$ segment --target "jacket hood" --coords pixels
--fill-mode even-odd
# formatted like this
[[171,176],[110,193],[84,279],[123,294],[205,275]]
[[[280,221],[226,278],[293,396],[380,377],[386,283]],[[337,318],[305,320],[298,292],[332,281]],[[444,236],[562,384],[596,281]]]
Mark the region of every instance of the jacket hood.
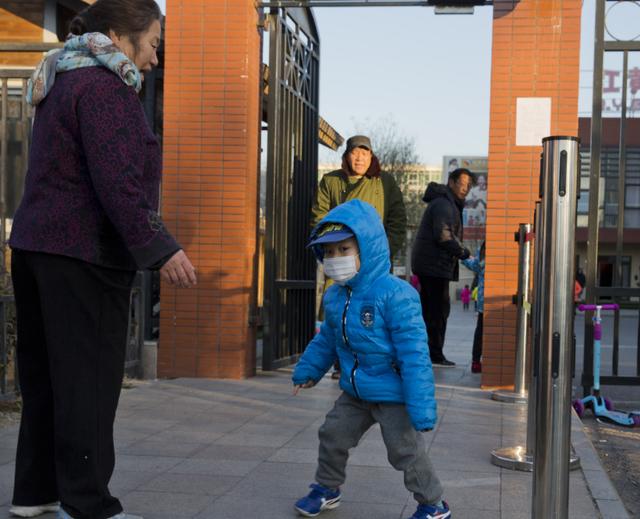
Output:
[[430,182],[427,187],[425,193],[423,197],[423,202],[429,203],[438,198],[447,198],[456,205],[461,208],[464,207],[465,201],[457,199],[447,185],[434,182]]
[[[390,272],[391,267],[389,246],[387,237],[381,220],[375,208],[366,202],[355,199],[338,206],[331,210],[318,224],[312,231],[310,239],[315,239],[324,225],[329,223],[345,225],[351,229],[356,236],[360,252],[360,269],[357,275],[346,283],[351,288],[368,286],[381,276]],[[313,247],[314,252],[319,260],[323,260],[323,248],[317,245]]]
[[430,182],[427,187],[425,193],[423,197],[423,201],[428,203],[439,197],[446,197],[447,195],[448,189],[446,185],[434,182]]

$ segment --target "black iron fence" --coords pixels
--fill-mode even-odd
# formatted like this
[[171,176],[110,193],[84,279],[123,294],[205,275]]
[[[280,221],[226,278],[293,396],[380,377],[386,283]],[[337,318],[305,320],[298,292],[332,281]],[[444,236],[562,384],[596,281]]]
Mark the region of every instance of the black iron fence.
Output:
[[15,360],[15,321],[12,317],[14,314],[14,305],[12,296],[0,296],[0,400],[14,397],[18,394],[19,390],[17,367]]
[[15,398],[19,391],[19,386],[15,353],[15,308],[8,266],[10,253],[7,244],[8,236],[10,232],[13,215],[21,198],[29,151],[33,110],[25,101],[27,81],[32,73],[32,69],[2,69],[0,73],[0,398]]
[[[2,69],[0,73],[0,398],[12,398],[20,392],[15,355],[15,310],[9,272],[10,252],[7,244],[13,217],[22,196],[31,139],[31,128],[34,112],[25,100],[28,79],[32,73],[32,69]],[[126,376],[137,377],[142,376],[141,351],[145,340],[156,339],[158,334],[159,281],[157,273],[137,272],[132,291],[125,366]],[[147,88],[145,103],[150,123],[154,122],[155,91]],[[20,49],[48,50],[49,44],[42,49],[24,45]],[[7,50],[4,45],[0,50]]]
[[[640,331],[640,304],[638,300],[640,296],[640,288],[628,288],[596,287],[594,291],[599,304],[617,303],[621,308],[613,313],[612,319],[603,314],[605,339],[605,346],[602,350],[600,380],[601,385],[616,386],[640,386]],[[589,395],[594,379],[594,366],[593,357],[594,349],[593,334],[585,334],[582,375],[581,380],[584,395]],[[632,340],[635,344],[635,355],[624,362],[625,370],[621,369],[622,360],[621,347],[629,347],[629,344],[621,344],[622,328],[626,321],[635,320],[637,315],[637,322]],[[589,329],[592,313],[588,313],[585,317],[585,328]],[[626,329],[628,335],[630,326],[627,322]],[[611,342],[609,347],[609,337]]]
[[315,278],[316,264],[312,254],[305,247],[309,231],[310,214],[317,185],[318,137],[318,102],[319,40],[312,13],[307,9],[274,9],[269,16],[270,48],[268,111],[268,152],[267,163],[264,304],[263,369],[270,370],[295,361],[313,335],[315,316]]
[[[635,181],[632,182],[633,171],[629,167],[633,152],[628,145],[628,120],[634,117],[633,106],[628,107],[628,92],[633,93],[633,87],[630,83],[634,60],[640,53],[640,42],[609,39],[606,18],[606,0],[596,0],[596,5],[592,111],[590,135],[590,168],[588,202],[588,235],[586,285],[586,304],[617,303],[624,307],[631,307],[640,312],[637,299],[640,295],[640,289],[624,287],[623,257],[629,241],[625,234],[625,217],[633,217],[634,204],[626,202],[634,200],[632,196],[627,196],[630,188],[635,189]],[[603,167],[607,158],[603,151],[603,114],[604,70],[605,56],[617,59],[621,65],[620,114],[617,118],[619,123],[617,163]],[[640,318],[635,344],[636,353],[634,375],[620,375],[620,312],[615,313],[613,323],[613,342],[610,374],[604,374],[600,378],[602,385],[640,385]],[[615,228],[615,251],[611,287],[599,286],[604,284],[598,275],[600,236],[602,229],[608,227]],[[585,394],[589,393],[593,380],[593,360],[594,334],[591,311],[585,314],[583,373],[581,383]],[[608,188],[605,181],[603,197],[601,197],[601,185],[609,168],[615,172],[616,184]]]

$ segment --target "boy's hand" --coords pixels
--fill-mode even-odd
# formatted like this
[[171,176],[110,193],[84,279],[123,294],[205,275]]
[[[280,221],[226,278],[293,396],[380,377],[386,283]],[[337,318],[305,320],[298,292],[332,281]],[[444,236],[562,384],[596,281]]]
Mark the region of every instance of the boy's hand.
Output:
[[297,395],[300,389],[307,389],[312,387],[315,385],[315,381],[309,380],[303,384],[294,385],[293,394],[294,396]]

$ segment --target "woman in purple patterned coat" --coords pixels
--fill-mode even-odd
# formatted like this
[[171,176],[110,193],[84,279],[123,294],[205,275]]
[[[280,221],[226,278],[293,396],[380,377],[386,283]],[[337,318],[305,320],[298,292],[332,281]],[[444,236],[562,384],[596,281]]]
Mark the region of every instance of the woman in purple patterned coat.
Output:
[[71,32],[63,49],[49,52],[36,70],[29,85],[27,100],[37,106],[24,196],[13,223],[10,244],[12,248],[12,273],[17,311],[18,335],[17,353],[23,405],[18,444],[12,514],[30,518],[59,508],[59,519],[82,519],[131,518],[107,489],[114,467],[113,425],[123,376],[130,290],[136,269],[159,269],[164,281],[187,288],[196,284],[195,268],[157,215],[162,151],[148,125],[138,95],[144,73],[157,64],[156,50],[161,40],[160,10],[153,0],[98,0],[71,22]]

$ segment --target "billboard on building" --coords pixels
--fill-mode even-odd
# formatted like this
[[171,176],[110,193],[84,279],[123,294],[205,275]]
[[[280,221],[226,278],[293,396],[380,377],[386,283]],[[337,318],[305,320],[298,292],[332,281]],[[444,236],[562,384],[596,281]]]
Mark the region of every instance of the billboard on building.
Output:
[[449,173],[458,168],[466,168],[476,175],[477,180],[477,184],[473,186],[466,198],[463,213],[464,239],[465,242],[475,241],[478,247],[485,236],[486,221],[488,174],[488,158],[485,156],[445,156],[443,164],[443,183],[446,183]]

